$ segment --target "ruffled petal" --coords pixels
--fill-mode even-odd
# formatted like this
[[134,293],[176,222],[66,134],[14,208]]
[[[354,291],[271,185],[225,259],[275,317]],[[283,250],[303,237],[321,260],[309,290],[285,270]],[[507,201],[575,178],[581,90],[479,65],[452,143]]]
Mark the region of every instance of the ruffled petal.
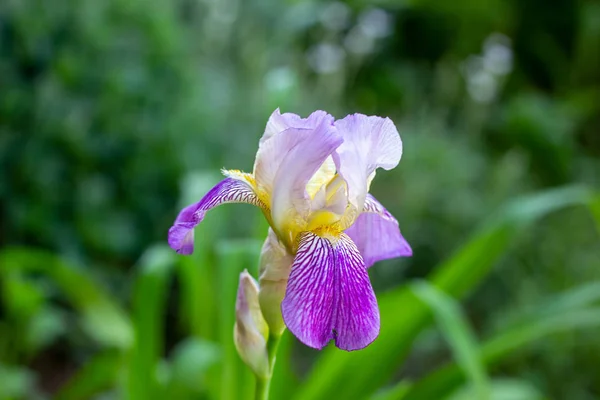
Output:
[[303,343],[313,348],[322,349],[332,338],[339,348],[350,351],[366,347],[378,336],[380,324],[379,312],[376,299],[362,258],[357,248],[349,237],[343,234],[332,243],[328,239],[320,237],[313,233],[304,233],[301,237],[297,254],[291,272],[285,297],[282,303],[282,315],[289,330]]
[[[288,113],[281,115],[277,109],[270,117],[265,133],[261,139],[260,146],[255,161],[253,174],[259,189],[267,193],[272,193],[276,177],[284,161],[289,157],[288,153],[298,146],[302,149],[304,143],[309,132],[314,132],[316,128],[322,126],[325,134],[333,130],[333,117],[323,111],[316,111],[304,120],[297,115]],[[327,157],[324,157],[316,168],[321,166]],[[304,133],[304,135],[295,135],[299,131]],[[293,162],[303,164],[297,159]]]
[[[255,164],[254,175],[259,192],[270,194],[270,210],[277,234],[296,232],[298,227],[306,222],[310,208],[310,197],[307,192],[307,184],[338,146],[342,143],[342,139],[335,131],[333,124],[333,117],[321,111],[317,111],[306,119],[297,119],[305,126],[299,127],[291,127],[280,133],[273,135],[267,140],[263,142],[258,152]],[[289,246],[294,237],[286,237]]]
[[276,177],[271,199],[272,210],[271,212],[275,225],[281,227],[286,230],[290,228],[287,223],[292,225],[290,231],[303,226],[308,220],[311,208],[310,197],[306,191],[307,183],[331,154],[342,142],[342,138],[333,132],[330,125],[325,123],[313,130],[297,130],[281,136],[295,136],[294,141],[298,141],[298,145],[294,147],[288,152],[288,156],[281,165]]
[[412,249],[408,243],[401,234],[397,220],[371,195],[369,193],[366,198],[363,210],[353,225],[344,232],[356,243],[358,249],[363,257],[366,267],[368,268],[378,261],[398,257],[405,257],[412,256]]
[[178,253],[188,255],[193,252],[194,238],[194,227],[200,223],[204,218],[206,211],[225,203],[246,203],[265,208],[264,204],[255,194],[252,188],[248,182],[230,177],[220,182],[207,193],[199,202],[186,207],[181,211],[175,221],[173,226],[169,229],[168,240],[170,247],[177,251]]
[[333,117],[329,116],[325,111],[316,111],[308,116],[307,118],[301,118],[298,114],[288,113],[281,114],[280,110],[276,109],[270,116],[266,126],[265,131],[258,144],[262,145],[265,141],[289,128],[298,128],[313,129],[320,123],[323,118],[331,118],[331,122],[333,122]]
[[352,210],[351,218],[346,218],[346,227],[352,224],[362,208],[369,188],[370,182],[377,168],[381,167],[387,170],[394,168],[399,163],[402,153],[402,143],[396,127],[389,118],[382,118],[375,116],[367,116],[360,114],[353,114],[335,122],[336,127],[343,138],[344,142],[336,151],[333,156],[338,172],[346,181],[348,188],[348,197]]

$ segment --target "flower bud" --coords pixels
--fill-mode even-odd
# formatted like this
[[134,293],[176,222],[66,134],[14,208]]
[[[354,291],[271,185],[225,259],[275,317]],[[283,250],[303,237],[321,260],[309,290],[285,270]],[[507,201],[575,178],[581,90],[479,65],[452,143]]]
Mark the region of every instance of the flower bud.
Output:
[[266,341],[268,337],[268,327],[261,313],[258,298],[258,287],[256,281],[245,269],[240,275],[236,304],[236,320],[234,328],[234,342],[237,350],[241,358],[252,370],[256,375],[263,378],[268,376],[269,372],[269,368],[268,355],[266,345]]
[[278,336],[282,334],[285,328],[281,311],[281,303],[285,295],[288,279],[293,261],[293,257],[288,253],[286,248],[281,244],[273,231],[269,228],[269,233],[261,251],[260,264],[260,281],[259,302],[262,313],[269,327],[271,334]]

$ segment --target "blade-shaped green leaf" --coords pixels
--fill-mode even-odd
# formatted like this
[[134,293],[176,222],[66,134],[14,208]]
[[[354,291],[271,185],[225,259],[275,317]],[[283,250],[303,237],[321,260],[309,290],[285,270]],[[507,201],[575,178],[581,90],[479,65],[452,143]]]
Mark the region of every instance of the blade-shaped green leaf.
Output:
[[174,350],[169,365],[169,380],[168,397],[174,399],[185,399],[194,398],[202,395],[206,389],[206,371],[221,360],[221,350],[217,344],[196,338],[191,337],[178,344]]
[[270,389],[270,399],[281,399],[286,398],[287,393],[292,393],[297,390],[299,382],[292,369],[292,364],[294,360],[292,355],[292,351],[294,340],[293,336],[287,329],[283,334],[277,352],[277,356],[271,384]]
[[55,400],[73,400],[91,398],[95,395],[113,387],[118,380],[124,361],[124,354],[116,350],[109,350],[97,354],[87,361],[85,365],[72,376],[66,384],[55,395]]
[[571,310],[575,310],[591,306],[600,301],[600,281],[586,283],[565,291],[564,293],[553,295],[542,304],[525,310],[519,314],[514,316],[507,321],[503,321],[504,325],[513,325],[517,323],[521,323],[526,322],[532,319],[539,319],[545,316],[559,315]]
[[409,391],[412,386],[411,382],[404,380],[399,382],[395,385],[391,387],[380,390],[371,397],[371,400],[402,400]]
[[141,259],[137,267],[137,273],[133,295],[133,318],[135,333],[135,344],[129,357],[127,384],[128,398],[132,400],[155,398],[160,391],[161,386],[157,376],[160,362],[162,358],[164,343],[163,321],[165,316],[166,296],[169,281],[177,254],[165,245],[158,245],[147,250]]
[[31,389],[34,384],[34,376],[32,372],[24,368],[11,366],[0,364],[0,399],[13,399],[26,398],[28,394],[31,394]]
[[[485,342],[481,348],[482,360],[488,365],[494,365],[513,352],[534,341],[549,335],[581,328],[597,328],[600,324],[600,307],[595,308],[571,309],[559,314],[548,315],[544,314],[537,318],[531,318],[526,322],[508,329]],[[464,375],[461,369],[453,363],[440,369],[413,385],[403,400],[424,400],[434,398],[444,398],[464,382]]]
[[[544,397],[536,387],[526,381],[514,379],[494,379],[491,383],[491,400],[544,400]],[[477,396],[477,392],[471,387],[467,386],[453,394],[448,400],[467,400],[480,399]]]
[[412,290],[423,302],[427,304],[435,316],[440,330],[449,344],[456,360],[470,381],[477,398],[483,400],[488,399],[490,394],[489,379],[481,359],[479,348],[475,335],[471,329],[458,303],[453,299],[438,289],[424,281],[411,284]]
[[126,313],[112,297],[107,293],[81,269],[48,252],[25,248],[8,248],[0,251],[0,274],[9,273],[16,271],[33,272],[41,273],[49,277],[59,288],[62,293],[72,305],[82,315],[82,325],[88,335],[104,346],[115,347],[126,349],[131,346],[133,339],[132,327]]
[[597,232],[600,236],[600,195],[597,195],[590,199],[589,204],[588,204],[596,225]]

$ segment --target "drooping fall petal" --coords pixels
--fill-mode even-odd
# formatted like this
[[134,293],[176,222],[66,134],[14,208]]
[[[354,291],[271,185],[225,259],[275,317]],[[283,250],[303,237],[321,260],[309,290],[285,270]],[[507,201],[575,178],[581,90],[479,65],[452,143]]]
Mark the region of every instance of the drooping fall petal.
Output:
[[375,340],[379,333],[380,325],[380,316],[376,298],[366,269],[361,255],[356,246],[347,235],[342,234],[334,246],[336,255],[337,269],[336,317],[332,324],[335,331],[335,343],[337,347],[346,350],[357,350],[365,347]]
[[299,247],[293,263],[285,297],[282,303],[282,314],[287,327],[301,342],[313,348],[322,349],[333,337],[332,324],[334,316],[335,298],[335,258],[332,245],[329,241],[311,233],[304,233],[300,240]]
[[286,294],[282,304],[283,318],[288,328],[301,341],[310,347],[321,349],[333,338],[338,347],[347,351],[363,348],[372,342],[378,335],[380,323],[377,302],[362,258],[352,240],[343,233],[332,242],[311,232],[302,234],[290,276]]
[[168,242],[171,248],[182,254],[188,255],[193,252],[194,240],[194,229],[204,218],[207,211],[219,205],[227,203],[248,203],[262,208],[266,207],[258,197],[257,197],[251,186],[245,181],[229,177],[220,182],[207,193],[199,202],[186,207],[179,214],[168,234]]

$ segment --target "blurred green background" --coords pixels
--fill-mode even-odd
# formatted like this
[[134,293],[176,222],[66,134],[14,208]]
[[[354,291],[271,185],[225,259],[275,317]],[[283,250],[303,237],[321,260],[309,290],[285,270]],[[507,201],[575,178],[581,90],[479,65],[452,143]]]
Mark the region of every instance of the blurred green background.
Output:
[[600,399],[600,203],[597,190],[600,185],[600,1],[409,0],[368,2],[199,0],[2,0],[0,7],[0,399],[245,399],[252,393],[253,381],[234,351],[232,340],[234,300],[239,272],[246,267],[256,275],[257,257],[267,229],[259,211],[243,204],[214,209],[197,231],[195,255],[181,258],[166,247],[166,233],[181,207],[197,200],[217,181],[220,167],[249,170],[267,118],[275,108],[304,115],[321,108],[339,118],[354,112],[392,117],[404,141],[404,157],[397,169],[378,174],[371,191],[397,218],[415,256],[380,263],[369,271],[382,309],[382,336],[366,350],[346,354],[332,347],[320,353],[306,348],[286,334],[279,353],[271,399]]

